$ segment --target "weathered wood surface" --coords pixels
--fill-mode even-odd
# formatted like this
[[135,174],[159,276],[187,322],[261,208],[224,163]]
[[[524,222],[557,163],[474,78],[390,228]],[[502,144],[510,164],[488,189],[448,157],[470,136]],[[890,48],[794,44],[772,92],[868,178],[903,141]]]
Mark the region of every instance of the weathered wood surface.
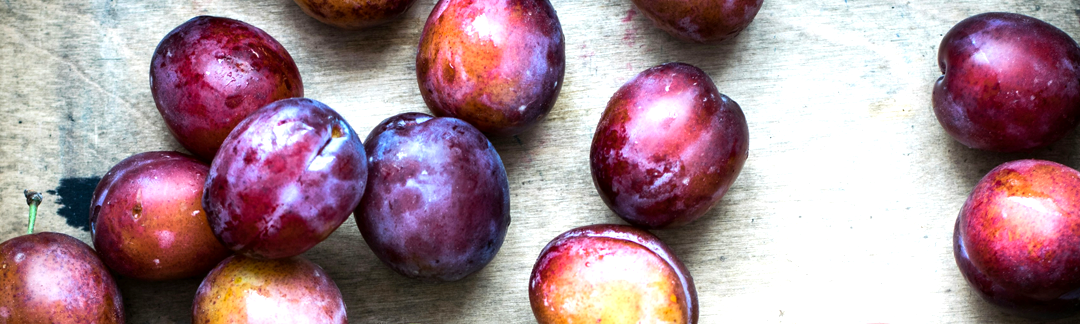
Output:
[[[437,284],[414,282],[387,270],[366,247],[352,219],[305,256],[324,267],[342,289],[352,323],[532,323],[526,281],[539,250],[554,236],[577,225],[621,222],[604,205],[593,188],[587,162],[592,133],[609,97],[621,84],[645,68],[668,61],[692,62],[712,75],[721,91],[742,105],[750,126],[751,157],[729,194],[706,217],[684,228],[656,231],[686,263],[698,285],[702,323],[1023,323],[988,306],[969,289],[954,265],[950,241],[956,214],[974,183],[991,168],[1007,160],[1035,157],[1080,167],[1080,137],[1074,133],[1049,148],[1026,154],[995,154],[968,149],[947,137],[929,108],[932,83],[940,75],[935,56],[942,35],[960,19],[985,11],[1010,11],[1041,18],[1080,38],[1080,0],[933,0],[911,1],[857,0],[767,0],[753,24],[736,39],[717,45],[682,44],[655,28],[625,0],[553,1],[566,35],[567,72],[559,101],[550,116],[538,127],[518,137],[493,139],[506,165],[511,183],[512,224],[500,253],[485,269],[459,282]],[[89,184],[123,158],[142,151],[182,149],[165,128],[153,104],[148,81],[149,60],[156,45],[167,32],[193,16],[205,14],[238,18],[264,29],[283,43],[298,63],[307,95],[339,110],[362,135],[384,118],[405,111],[427,112],[416,85],[414,57],[420,30],[435,1],[421,0],[403,20],[368,31],[348,32],[327,27],[308,17],[290,0],[244,1],[239,0],[147,1],[4,0],[0,5],[0,216],[0,240],[17,236],[25,229],[22,189],[48,190],[38,230],[63,232],[89,242],[89,233],[83,228]],[[197,278],[161,284],[120,280],[130,323],[188,323]]]

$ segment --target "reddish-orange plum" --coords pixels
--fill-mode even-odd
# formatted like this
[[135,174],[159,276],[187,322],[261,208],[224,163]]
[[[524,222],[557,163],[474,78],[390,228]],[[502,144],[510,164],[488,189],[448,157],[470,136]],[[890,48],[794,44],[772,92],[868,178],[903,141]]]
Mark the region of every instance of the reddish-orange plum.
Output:
[[282,45],[261,29],[241,21],[222,17],[198,16],[180,25],[167,34],[158,45],[151,60],[150,73],[151,92],[157,107],[170,131],[185,148],[205,161],[210,161],[230,131],[251,112],[279,99],[303,96],[303,87],[299,72],[292,58]]
[[0,243],[0,322],[33,324],[38,323],[124,323],[123,306],[119,289],[105,266],[91,248],[84,243],[65,234],[47,232],[22,236]]
[[317,101],[304,98],[291,98],[278,101],[254,112],[238,125],[225,141],[211,165],[204,189],[203,202],[212,231],[227,248],[249,257],[272,259],[299,255],[325,239],[344,222],[356,207],[365,189],[367,178],[367,164],[363,145],[354,130],[336,111]]
[[436,116],[459,118],[473,125],[481,131],[491,135],[516,135],[535,125],[547,115],[553,107],[560,91],[565,69],[565,50],[564,37],[555,10],[547,0],[440,0],[430,14],[423,30],[416,59],[417,77],[421,94],[426,104]]
[[938,121],[950,136],[966,146],[978,149],[1006,152],[1027,150],[1045,146],[1063,137],[1080,122],[1080,49],[1075,41],[1058,28],[1035,18],[1011,13],[986,13],[967,18],[957,24],[944,35],[938,50],[938,62],[942,75],[935,84],[932,95],[932,105]]
[[978,182],[959,213],[954,232],[954,256],[962,274],[982,298],[1012,313],[1030,317],[1048,318],[1069,316],[1080,310],[1080,172],[1057,163],[1038,160],[1022,160],[1005,163],[992,170]]
[[81,324],[85,323],[120,324],[125,322],[124,311],[121,294],[112,276],[93,250],[86,244],[66,234],[46,232],[33,234],[33,227],[37,207],[41,200],[41,195],[35,192],[27,192],[27,201],[30,206],[30,233],[0,243],[0,323],[39,324]]
[[651,228],[678,226],[699,218],[722,198],[739,174],[748,156],[748,125],[739,105],[718,91],[711,78],[697,67],[681,63],[669,63],[645,70],[621,87],[612,97],[602,115],[593,138],[590,161],[594,183],[605,203],[619,216],[631,224]]
[[338,287],[320,266],[301,257],[295,257],[271,260],[259,260],[236,255],[224,260],[207,275],[197,290],[192,309],[192,324],[232,324],[236,323],[251,324],[306,323],[347,324],[345,305]]
[[558,236],[543,249],[532,271],[529,288],[530,303],[537,321],[542,324],[553,323],[696,323],[698,319],[697,293],[692,279],[686,268],[658,238],[643,230],[624,225],[593,225],[573,229]]
[[763,4],[763,0],[632,0],[635,6],[658,27],[673,36],[686,41],[702,43],[723,41],[735,37],[751,23]]
[[213,235],[202,207],[202,193],[209,169],[208,165],[190,156],[174,152],[147,152],[134,155],[121,161],[102,177],[92,197],[90,209],[91,236],[94,246],[104,263],[118,275],[145,280],[168,280],[203,275],[231,253]]
[[343,29],[359,29],[379,25],[393,20],[401,16],[414,4],[416,0],[293,0],[297,5],[308,15],[323,23]]

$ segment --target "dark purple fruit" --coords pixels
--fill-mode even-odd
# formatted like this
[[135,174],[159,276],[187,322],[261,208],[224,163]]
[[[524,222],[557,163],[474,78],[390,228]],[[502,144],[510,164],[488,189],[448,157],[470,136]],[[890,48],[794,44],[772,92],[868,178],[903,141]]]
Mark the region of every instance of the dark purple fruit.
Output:
[[435,118],[421,113],[406,113],[386,119],[372,130],[365,142],[371,172],[366,193],[355,213],[358,226],[366,242],[379,259],[395,271],[408,277],[449,281],[459,279],[482,268],[493,259],[502,244],[510,222],[508,181],[501,159],[486,137],[475,128],[461,120],[453,118]]

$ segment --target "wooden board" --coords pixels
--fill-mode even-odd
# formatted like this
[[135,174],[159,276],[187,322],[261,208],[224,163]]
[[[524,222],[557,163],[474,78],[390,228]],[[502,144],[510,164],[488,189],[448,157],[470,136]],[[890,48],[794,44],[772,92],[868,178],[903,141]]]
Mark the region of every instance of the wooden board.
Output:
[[[686,263],[698,286],[702,323],[1023,323],[1027,321],[1003,315],[973,294],[955,267],[951,247],[952,228],[959,209],[975,182],[995,165],[1014,159],[1040,157],[1080,168],[1080,138],[1074,133],[1050,147],[1026,154],[995,154],[968,149],[949,138],[935,120],[929,103],[932,84],[940,74],[935,57],[941,37],[956,21],[984,11],[1010,11],[1038,17],[1080,38],[1080,0],[932,0],[910,1],[858,0],[768,0],[750,27],[734,40],[709,46],[681,43],[655,28],[625,0],[555,0],[554,4],[565,32],[567,65],[563,90],[551,115],[538,127],[518,137],[493,139],[509,173],[513,222],[500,253],[485,269],[458,282],[436,284],[411,281],[385,268],[366,247],[352,219],[305,256],[323,266],[341,287],[352,323],[532,323],[527,294],[528,275],[541,248],[557,234],[580,225],[621,222],[600,200],[589,177],[588,154],[592,134],[609,97],[621,85],[643,69],[672,60],[698,65],[713,77],[719,89],[743,106],[750,128],[750,159],[729,194],[702,219],[684,228],[656,231]],[[421,0],[404,19],[366,32],[339,31],[307,17],[289,0],[106,1],[42,0],[5,0],[0,3],[0,216],[0,241],[19,235],[25,229],[23,189],[48,190],[37,230],[63,232],[89,242],[85,216],[94,181],[122,158],[144,151],[182,149],[165,128],[149,92],[148,70],[152,51],[166,32],[196,15],[228,16],[254,24],[278,39],[293,55],[304,79],[305,95],[337,108],[362,135],[383,119],[403,111],[427,112],[416,85],[414,59],[420,30],[435,1]],[[200,278],[175,282],[149,283],[120,280],[130,323],[189,323],[191,300]]]

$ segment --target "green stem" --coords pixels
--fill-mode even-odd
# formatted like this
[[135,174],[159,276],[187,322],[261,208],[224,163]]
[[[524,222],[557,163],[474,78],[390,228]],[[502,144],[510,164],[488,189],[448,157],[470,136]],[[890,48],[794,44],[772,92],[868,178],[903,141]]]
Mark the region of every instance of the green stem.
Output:
[[41,194],[35,191],[24,190],[24,194],[26,198],[26,201],[29,207],[29,216],[28,229],[27,234],[33,234],[33,231],[36,220],[37,209],[40,204],[42,200]]

